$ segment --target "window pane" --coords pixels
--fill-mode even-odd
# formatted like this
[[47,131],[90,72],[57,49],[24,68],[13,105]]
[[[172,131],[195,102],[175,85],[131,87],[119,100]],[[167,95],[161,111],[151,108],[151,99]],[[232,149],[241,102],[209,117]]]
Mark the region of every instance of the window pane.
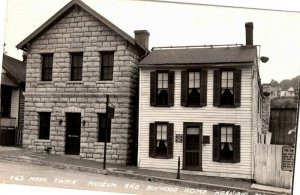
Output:
[[232,143],[232,135],[227,135],[227,141],[228,143]]
[[188,127],[187,130],[187,134],[190,135],[199,135],[199,128],[195,127]]
[[163,80],[164,80],[168,81],[168,73],[163,73]]
[[195,82],[195,86],[193,87],[198,88],[200,87],[200,80],[196,79]]
[[162,73],[158,73],[158,81],[162,81],[163,78],[163,74]]
[[228,88],[233,88],[233,80],[228,80]]
[[227,127],[227,134],[228,134],[232,135],[232,127]]
[[221,83],[222,81],[221,86],[223,88],[227,88],[227,80],[222,80]]
[[222,134],[221,137],[221,142],[224,143],[226,142],[226,134]]
[[221,127],[221,135],[226,135],[226,127]]
[[163,140],[167,140],[167,125],[163,125],[162,128],[162,135],[161,139]]
[[158,84],[157,82],[158,86],[158,88],[163,88],[163,84],[162,80],[158,80]]
[[195,78],[196,80],[200,80],[200,72],[195,72]]
[[156,137],[158,141],[159,140],[161,139],[161,125],[157,125]]
[[231,79],[232,81],[233,77],[233,71],[229,71],[228,74],[228,79]]
[[164,89],[168,88],[168,82],[169,81],[165,80],[164,79],[162,88],[166,88]]
[[227,80],[227,73],[228,72],[224,71],[222,73],[222,80],[226,80],[225,79]]

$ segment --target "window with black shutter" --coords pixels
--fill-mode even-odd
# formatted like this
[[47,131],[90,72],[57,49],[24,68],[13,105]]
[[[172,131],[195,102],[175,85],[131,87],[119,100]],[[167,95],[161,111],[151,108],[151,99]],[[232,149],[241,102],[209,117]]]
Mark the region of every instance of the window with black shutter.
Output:
[[101,52],[101,80],[113,80],[113,74],[114,58],[114,52]]
[[229,124],[221,124],[217,125],[213,125],[213,159],[214,161],[227,162],[240,162],[240,127],[239,125]]
[[52,77],[53,61],[53,54],[42,54],[42,76],[41,80],[44,81],[52,81]]
[[221,106],[236,107],[240,106],[241,96],[241,70],[225,70],[219,71],[221,70],[215,70],[214,73],[214,106]]
[[10,117],[11,113],[11,104],[12,92],[12,88],[8,86],[4,85],[1,85],[1,113],[0,117]]
[[174,104],[174,71],[159,71],[155,72],[151,72],[150,101],[150,105],[153,106],[173,106]]
[[111,134],[111,119],[106,120],[106,113],[99,113],[98,116],[98,142],[105,142],[105,136],[106,126],[106,122],[107,122],[108,123],[107,130],[107,140],[108,144],[110,142]]
[[158,157],[167,158],[173,158],[173,149],[174,129],[174,124],[172,123],[162,122],[158,122],[156,123],[150,123],[149,142],[149,156],[151,157],[155,157],[160,158]]
[[49,112],[40,112],[39,115],[40,124],[39,125],[39,139],[42,139],[49,140],[50,128],[50,123],[51,113]]
[[81,52],[79,53],[71,53],[71,80],[74,81],[78,81],[82,80],[82,74],[83,58],[83,53]]
[[202,106],[206,106],[207,97],[207,70],[202,70],[200,71],[182,71],[181,74],[181,105],[184,106],[194,106],[198,107]]

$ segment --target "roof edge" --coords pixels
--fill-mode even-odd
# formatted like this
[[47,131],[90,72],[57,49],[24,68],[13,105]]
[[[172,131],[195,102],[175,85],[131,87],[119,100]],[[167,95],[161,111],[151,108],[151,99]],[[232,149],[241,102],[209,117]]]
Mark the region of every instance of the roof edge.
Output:
[[133,45],[138,47],[146,52],[150,51],[138,43],[135,39],[119,28],[107,19],[98,13],[93,9],[89,6],[80,0],[72,0],[57,12],[49,19],[45,22],[38,28],[17,45],[16,44],[17,49],[21,49],[27,52],[26,47],[27,49],[27,44],[38,36],[40,35],[40,33],[48,27],[54,24],[58,18],[72,7],[72,6],[77,5],[79,6],[92,15],[97,19],[103,23],[110,28],[129,42]]

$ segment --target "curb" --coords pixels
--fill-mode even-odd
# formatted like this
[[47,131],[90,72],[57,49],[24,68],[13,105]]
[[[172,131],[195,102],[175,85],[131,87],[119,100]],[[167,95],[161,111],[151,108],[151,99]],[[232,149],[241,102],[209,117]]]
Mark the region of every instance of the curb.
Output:
[[120,171],[107,169],[107,170],[76,165],[72,165],[70,164],[53,162],[45,161],[38,159],[30,159],[25,157],[15,156],[6,155],[0,154],[0,159],[9,161],[25,163],[49,167],[53,168],[71,170],[80,171],[99,174],[120,177],[145,181],[155,182],[179,186],[184,187],[199,189],[205,190],[216,191],[216,195],[230,194],[235,195],[255,195],[259,194],[266,195],[272,195],[283,194],[281,193],[272,192],[266,191],[249,189],[234,187],[225,186],[213,184],[205,183],[194,182],[192,181],[182,180],[152,176],[150,176],[139,174]]

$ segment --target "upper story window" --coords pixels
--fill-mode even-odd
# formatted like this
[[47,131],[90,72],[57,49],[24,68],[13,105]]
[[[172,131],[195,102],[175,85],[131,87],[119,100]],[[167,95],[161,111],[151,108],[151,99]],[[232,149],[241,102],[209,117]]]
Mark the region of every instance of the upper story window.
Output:
[[229,124],[221,124],[217,125],[213,125],[213,161],[230,162],[240,162],[240,134],[241,130],[239,125]]
[[157,73],[157,95],[156,93],[157,99],[157,105],[168,105],[168,73]]
[[233,80],[233,76],[234,72],[232,71],[222,71],[221,74],[221,92],[220,96],[221,96],[220,100],[220,104],[223,105],[229,105],[233,106],[234,104],[234,93]]
[[164,158],[172,158],[173,156],[173,149],[174,129],[174,125],[173,123],[163,122],[157,122],[155,123],[150,123],[149,142],[149,156],[151,157]]
[[181,105],[184,106],[191,106],[195,107],[206,106],[207,98],[207,70],[201,70],[196,71],[182,71],[181,74]]
[[101,80],[113,80],[113,74],[114,58],[114,52],[101,52]]
[[189,72],[188,90],[188,105],[200,105],[200,72]]
[[44,81],[52,81],[52,77],[53,61],[53,54],[42,54],[42,75],[41,80]]
[[81,52],[77,53],[71,53],[71,80],[74,81],[81,81],[82,79],[82,74],[83,58],[83,53]]
[[158,71],[154,72],[151,72],[150,101],[151,106],[173,106],[174,104],[174,72],[172,71]]
[[214,73],[214,106],[218,106],[223,107],[221,106],[228,107],[236,107],[240,106],[241,98],[241,70],[215,70]]

